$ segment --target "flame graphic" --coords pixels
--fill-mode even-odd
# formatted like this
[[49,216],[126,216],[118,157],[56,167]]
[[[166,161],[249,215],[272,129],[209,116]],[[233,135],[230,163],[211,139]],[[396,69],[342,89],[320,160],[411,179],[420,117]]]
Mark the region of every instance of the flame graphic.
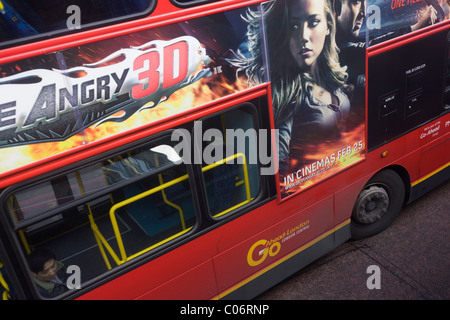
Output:
[[[98,126],[94,125],[69,138],[64,141],[56,142],[49,142],[8,148],[8,157],[0,159],[0,172],[5,172],[63,152],[116,134],[124,132],[130,129],[146,125],[155,121],[179,114],[188,110],[230,94],[246,89],[245,81],[239,80],[232,82],[228,81],[225,76],[220,74],[210,79],[203,79],[173,93],[169,99],[163,102],[156,107],[143,110],[135,114],[126,120],[120,123],[112,122],[105,123]],[[114,115],[120,115],[121,111]]]
[[[303,173],[308,172],[305,176],[301,176],[298,180],[298,176],[294,175],[295,179],[287,180],[285,176],[280,176],[280,186],[282,197],[285,197],[305,189],[314,184],[335,174],[345,168],[359,161],[365,157],[365,144],[364,139],[365,125],[361,124],[350,131],[342,133],[342,137],[338,141],[318,143],[320,144],[297,146],[304,151],[304,155],[303,159],[290,159],[290,167],[296,169],[291,171],[301,170],[316,162],[326,158],[331,159],[333,154],[335,161],[330,160],[329,164],[311,172],[307,171],[299,171]],[[339,156],[339,150],[344,150],[344,156]],[[352,151],[347,155],[348,150]]]

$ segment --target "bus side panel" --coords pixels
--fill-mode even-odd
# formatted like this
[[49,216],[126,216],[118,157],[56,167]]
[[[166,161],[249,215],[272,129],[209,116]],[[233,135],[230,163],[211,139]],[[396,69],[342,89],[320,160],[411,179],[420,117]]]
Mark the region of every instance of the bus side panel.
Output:
[[442,167],[445,163],[449,161],[450,139],[448,138],[443,142],[442,142],[437,145],[432,147],[433,148],[428,149],[422,153],[420,164],[420,175],[425,176]]
[[450,178],[450,114],[447,114],[446,116],[439,120],[432,122],[423,128],[420,133],[421,139],[427,139],[427,136],[437,137],[437,139],[430,143],[425,145],[420,156],[420,162],[419,166],[420,178],[412,181],[412,186],[410,202],[422,196],[437,186],[446,181]]
[[[255,274],[266,272],[279,264],[285,256],[306,243],[332,230],[333,224],[333,196],[330,196],[317,203],[257,234],[220,254],[214,258],[214,263],[219,292],[219,297],[222,298],[252,280]],[[277,210],[283,212],[283,207],[281,204]]]
[[[441,168],[449,161],[449,156],[450,142],[449,138],[450,132],[450,114],[448,114],[441,119],[435,120],[430,122],[426,125],[400,137],[393,141],[371,152],[372,155],[364,162],[354,167],[353,171],[344,172],[340,175],[339,180],[349,181],[353,181],[353,183],[340,189],[338,187],[335,196],[335,225],[339,224],[351,217],[353,207],[359,193],[370,178],[378,171],[391,166],[404,168],[408,175],[404,177],[406,186],[412,182],[414,187],[414,181],[430,180],[414,190],[409,201],[409,202],[424,194],[440,183],[434,182],[430,184],[431,179],[426,179],[428,175]],[[445,176],[443,173],[438,181],[445,182]],[[423,188],[428,189],[420,192],[417,191]],[[384,158],[381,154],[386,151]],[[341,185],[336,183],[337,178],[334,185],[339,186]],[[356,175],[359,180],[354,180]],[[374,172],[373,168],[378,168]]]
[[216,253],[215,240],[211,239],[211,234],[207,234],[165,254],[160,257],[122,275],[87,293],[79,298],[88,300],[95,299],[124,299],[128,300],[137,299],[174,299],[175,297],[187,299],[209,299],[217,294],[216,284],[213,272],[213,267],[210,259]]
[[365,178],[357,181],[353,183],[347,187],[336,192],[335,197],[335,225],[338,225],[351,217],[353,208],[357,198],[360,192],[369,178]]
[[139,297],[138,299],[165,300],[180,300],[184,299],[205,300],[210,299],[216,295],[217,288],[214,276],[214,267],[211,259],[196,267],[180,275],[157,288]]

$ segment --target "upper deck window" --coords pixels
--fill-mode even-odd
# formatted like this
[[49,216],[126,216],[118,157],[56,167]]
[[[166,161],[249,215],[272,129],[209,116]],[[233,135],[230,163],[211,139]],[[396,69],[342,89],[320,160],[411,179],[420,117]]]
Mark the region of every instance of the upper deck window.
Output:
[[42,34],[46,34],[56,31],[66,31],[77,30],[96,23],[109,21],[112,19],[121,18],[145,12],[150,9],[157,0],[48,0],[44,1],[36,0],[0,0],[0,42],[6,42],[30,37]]

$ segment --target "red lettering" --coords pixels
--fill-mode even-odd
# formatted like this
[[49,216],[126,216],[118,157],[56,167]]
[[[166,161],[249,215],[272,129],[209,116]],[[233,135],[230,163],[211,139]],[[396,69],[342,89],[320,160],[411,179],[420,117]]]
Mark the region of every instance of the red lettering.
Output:
[[164,48],[164,60],[163,83],[163,88],[165,89],[170,87],[179,83],[187,77],[188,71],[188,43],[185,41],[181,41],[170,45]]
[[159,73],[157,70],[159,66],[159,53],[155,51],[151,51],[136,58],[133,65],[133,70],[135,71],[144,68],[145,64],[145,61],[148,61],[148,69],[143,71],[138,74],[138,81],[144,81],[137,85],[132,88],[132,97],[135,99],[139,99],[144,97],[153,93],[158,89],[159,85]]
[[404,0],[392,0],[391,5],[391,9],[396,9],[402,6],[402,1]]

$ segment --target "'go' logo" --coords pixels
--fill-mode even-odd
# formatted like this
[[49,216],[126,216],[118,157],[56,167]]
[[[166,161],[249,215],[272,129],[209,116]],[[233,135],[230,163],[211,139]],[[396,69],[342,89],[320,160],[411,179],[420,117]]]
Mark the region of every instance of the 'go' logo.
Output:
[[[250,266],[256,266],[260,264],[266,259],[268,255],[272,257],[276,255],[280,251],[281,247],[281,246],[280,242],[275,242],[271,244],[266,240],[262,239],[253,244],[249,250],[247,256],[247,261]],[[262,247],[264,248],[259,250],[258,256],[260,256],[261,257],[255,260],[254,259],[254,255],[255,249],[258,247]]]

